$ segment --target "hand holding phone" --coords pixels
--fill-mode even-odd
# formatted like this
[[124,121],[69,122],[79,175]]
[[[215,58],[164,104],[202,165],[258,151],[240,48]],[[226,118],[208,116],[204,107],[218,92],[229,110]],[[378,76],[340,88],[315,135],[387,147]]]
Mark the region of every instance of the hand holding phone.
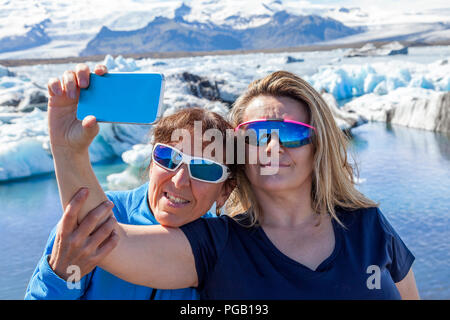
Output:
[[[48,105],[48,128],[52,151],[61,150],[66,153],[74,153],[79,154],[87,151],[89,146],[100,130],[95,117],[87,117],[81,121],[77,119],[77,107],[79,98],[80,90],[89,86],[90,74],[90,68],[85,64],[78,64],[74,70],[66,70],[63,75],[61,80],[56,77],[49,79],[48,84],[48,92],[49,96]],[[107,66],[98,64],[93,71],[96,75],[101,76],[107,73]]]
[[[48,123],[49,133],[52,150],[61,149],[67,152],[79,154],[86,151],[99,131],[98,121],[114,121],[128,123],[150,123],[159,117],[164,81],[163,75],[149,76],[142,74],[121,75],[109,77],[105,65],[97,65],[94,70],[95,75],[91,74],[89,67],[85,64],[78,64],[74,70],[66,70],[62,77],[62,81],[58,78],[51,78],[48,82],[49,99],[48,104]],[[80,92],[90,93],[85,97],[80,98],[82,110],[78,110]],[[117,81],[122,76],[134,78],[130,81]],[[100,85],[91,86],[91,77],[95,83],[100,78]],[[105,85],[105,80],[114,85]],[[144,116],[139,116],[139,112],[145,112]],[[133,100],[133,94],[137,92],[142,92],[135,95]],[[122,104],[116,103],[122,99]],[[118,99],[117,94],[123,98]],[[151,77],[155,81],[149,81]],[[100,90],[94,90],[97,86]],[[141,106],[137,110],[133,108]],[[116,100],[111,98],[116,96]],[[93,103],[95,100],[98,104]],[[86,115],[94,115],[90,117]]]

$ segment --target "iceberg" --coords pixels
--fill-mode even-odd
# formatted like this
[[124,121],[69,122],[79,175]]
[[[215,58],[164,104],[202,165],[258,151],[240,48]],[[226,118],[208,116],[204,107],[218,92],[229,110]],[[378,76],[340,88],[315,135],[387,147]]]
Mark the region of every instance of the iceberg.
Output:
[[45,109],[47,102],[47,95],[45,91],[34,83],[27,77],[23,75],[17,75],[6,68],[0,65],[0,106],[16,107],[18,111],[23,111],[27,112],[32,111],[36,106]]
[[132,188],[136,187],[142,184],[146,180],[146,176],[144,178],[145,168],[149,165],[151,157],[152,145],[151,143],[148,144],[138,144],[133,146],[132,149],[127,151],[122,154],[122,160],[129,165],[123,172],[112,174],[107,177],[107,182],[109,190],[120,190]]
[[131,58],[126,58],[128,59],[123,58],[123,56],[119,55],[118,57],[114,58],[110,55],[106,55],[103,62],[101,63],[104,64],[108,69],[108,71],[125,72],[133,72],[139,70],[139,68],[136,64],[135,60]]
[[[18,113],[14,112],[6,113],[0,113],[0,162],[0,181],[22,178],[39,174],[49,173],[54,171],[53,160],[50,149],[50,142],[48,134],[47,117],[47,113],[36,108],[31,113]],[[94,140],[89,149],[89,153],[91,162],[95,163],[121,156],[123,152],[131,148],[136,144],[146,140],[148,132],[148,127],[137,126],[137,128],[130,128],[130,125],[100,123],[100,132]]]
[[338,100],[342,100],[360,96],[371,93],[375,93],[379,95],[384,95],[391,91],[404,87],[431,89],[438,91],[450,91],[450,64],[439,61],[428,65],[408,62],[400,63],[396,61],[389,61],[384,63],[379,62],[375,63],[359,65],[346,64],[335,66],[326,66],[319,68],[318,72],[305,78],[316,90],[320,91],[324,90],[332,94]]
[[378,121],[420,129],[444,132],[450,132],[450,92],[439,92],[428,89],[407,87],[409,88],[399,88],[383,96],[372,93],[355,99],[348,103],[342,108],[344,111],[354,113],[371,121]]
[[[318,90],[329,105],[339,127],[347,131],[367,121],[381,121],[435,131],[448,131],[450,76],[450,58],[440,52],[434,63],[419,63],[409,59],[414,53],[412,48],[407,61],[386,59],[382,57],[364,59],[362,63],[357,60],[346,61],[340,58],[345,51],[324,52],[324,58],[319,57],[322,53],[305,53],[308,64],[301,63],[285,64],[286,53],[270,54],[258,53],[245,55],[192,57],[166,60],[166,65],[153,66],[155,59],[136,60],[129,58],[106,56],[103,61],[112,72],[162,72],[167,77],[162,112],[164,116],[186,107],[202,107],[228,117],[230,105],[246,88],[250,82],[273,71],[286,69],[300,75]],[[53,159],[50,151],[45,108],[41,108],[46,98],[43,94],[47,79],[75,66],[71,65],[43,65],[10,69],[0,66],[0,181],[53,172]],[[152,126],[140,126],[112,123],[100,123],[100,134],[95,138],[89,150],[91,162],[96,163],[120,157],[129,166],[122,173],[109,176],[107,181],[110,188],[114,189],[136,185],[140,180],[148,158],[151,145],[149,132]],[[354,99],[341,108],[342,99]],[[420,51],[420,58],[427,56],[428,51]],[[87,62],[92,68],[96,62]],[[331,65],[323,62],[335,61]]]
[[382,56],[389,56],[393,55],[404,54],[404,55],[408,54],[408,47],[403,45],[397,41],[395,41],[382,45],[378,48],[372,43],[366,43],[363,47],[356,49],[352,49],[344,56],[349,58],[352,57],[359,57]]
[[332,94],[325,92],[321,94],[323,98],[331,110],[334,118],[337,124],[341,130],[345,131],[349,131],[353,128],[367,122],[366,118],[356,113],[352,113],[338,107],[336,100]]
[[53,160],[49,148],[49,139],[48,135],[46,113],[36,108],[33,112],[25,114],[22,116],[8,119],[8,123],[0,125],[0,181],[27,177],[33,175],[51,172],[53,171]]

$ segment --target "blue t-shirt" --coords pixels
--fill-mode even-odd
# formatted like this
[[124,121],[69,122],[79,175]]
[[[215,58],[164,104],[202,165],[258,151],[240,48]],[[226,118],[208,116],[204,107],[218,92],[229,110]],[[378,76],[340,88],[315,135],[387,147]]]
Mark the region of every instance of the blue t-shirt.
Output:
[[[51,233],[42,257],[33,274],[26,290],[25,299],[63,299],[67,300],[82,299],[94,300],[105,299],[144,300],[152,298],[156,300],[171,300],[180,299],[185,300],[198,299],[198,294],[195,289],[191,288],[170,290],[158,290],[143,286],[136,285],[123,280],[98,267],[82,278],[76,286],[67,287],[67,282],[54,273],[48,263],[48,258],[52,251],[57,227],[55,227]],[[108,198],[115,204],[113,211],[116,218],[120,223],[137,225],[150,225],[159,224],[150,210],[147,202],[148,196],[148,182],[135,190],[106,192]],[[213,214],[207,213],[208,217]]]
[[190,242],[194,256],[199,282],[200,299],[401,299],[395,284],[405,277],[415,258],[377,207],[352,211],[337,210],[338,217],[346,228],[342,228],[333,218],[332,222],[335,238],[335,246],[332,254],[319,265],[316,270],[312,270],[290,258],[277,249],[267,236],[262,228],[257,226],[249,228],[241,225],[245,220],[239,223],[226,215],[214,219],[202,218],[181,227]]

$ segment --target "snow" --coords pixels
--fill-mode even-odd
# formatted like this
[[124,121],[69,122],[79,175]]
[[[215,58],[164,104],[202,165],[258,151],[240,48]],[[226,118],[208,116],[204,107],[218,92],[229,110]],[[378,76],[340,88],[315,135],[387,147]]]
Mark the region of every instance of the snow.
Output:
[[[445,131],[445,115],[440,121],[439,114],[449,114],[450,70],[450,47],[413,47],[406,56],[344,58],[347,50],[339,49],[330,51],[268,54],[258,53],[242,55],[191,57],[175,59],[147,59],[137,60],[106,56],[104,60],[88,62],[90,69],[100,62],[109,66],[109,71],[136,72],[163,72],[166,79],[166,88],[164,97],[163,114],[167,115],[185,107],[199,106],[218,112],[224,116],[228,115],[228,107],[220,101],[211,101],[191,95],[188,85],[179,75],[185,71],[217,82],[221,97],[225,100],[232,101],[254,80],[277,70],[287,70],[300,75],[318,90],[324,89],[329,92],[322,95],[331,108],[338,125],[347,130],[368,120],[383,121],[429,130]],[[0,182],[54,171],[49,145],[46,112],[38,109],[28,113],[21,113],[16,106],[4,105],[0,107]],[[111,189],[135,185],[148,161],[151,147],[149,133],[150,126],[100,123],[100,132],[89,149],[92,163],[119,157],[129,166],[125,171],[108,177],[108,184]],[[62,75],[65,70],[75,68],[74,64],[59,65],[40,65],[9,68],[0,67],[0,102],[15,97],[20,100],[25,98],[29,90],[44,89],[49,78]],[[306,60],[301,63],[286,64],[287,55]],[[340,109],[337,105],[346,98],[355,98]],[[158,61],[164,64],[154,65]]]
[[[0,2],[0,38],[24,35],[34,25],[49,19],[44,30],[53,41],[41,46],[19,51],[0,53],[0,59],[20,59],[41,57],[48,58],[76,56],[97,33],[104,26],[114,30],[135,30],[144,27],[157,16],[173,18],[176,9],[184,3],[192,9],[183,18],[188,21],[211,22],[220,25],[228,25],[238,29],[255,27],[266,23],[274,13],[283,10],[293,14],[304,15],[314,14],[335,19],[349,26],[367,26],[369,31],[362,34],[344,38],[328,43],[358,42],[402,36],[409,36],[408,40],[441,40],[450,38],[448,27],[450,7],[447,1],[428,1],[420,4],[403,1],[387,1],[348,1],[336,3],[331,2],[286,0],[278,2],[270,0],[251,0],[247,1],[235,0],[170,0],[166,1],[146,0],[107,0],[52,1],[8,0]],[[348,10],[340,11],[344,4]]]

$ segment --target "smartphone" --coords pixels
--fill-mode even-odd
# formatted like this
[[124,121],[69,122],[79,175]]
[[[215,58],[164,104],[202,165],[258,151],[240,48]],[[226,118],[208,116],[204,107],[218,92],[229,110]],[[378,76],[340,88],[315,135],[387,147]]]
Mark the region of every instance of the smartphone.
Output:
[[164,86],[164,75],[157,73],[107,73],[101,77],[91,72],[89,87],[80,89],[80,94],[77,111],[77,118],[82,121],[86,116],[91,115],[95,116],[98,122],[112,122],[134,124],[152,124],[160,117],[163,98]]

